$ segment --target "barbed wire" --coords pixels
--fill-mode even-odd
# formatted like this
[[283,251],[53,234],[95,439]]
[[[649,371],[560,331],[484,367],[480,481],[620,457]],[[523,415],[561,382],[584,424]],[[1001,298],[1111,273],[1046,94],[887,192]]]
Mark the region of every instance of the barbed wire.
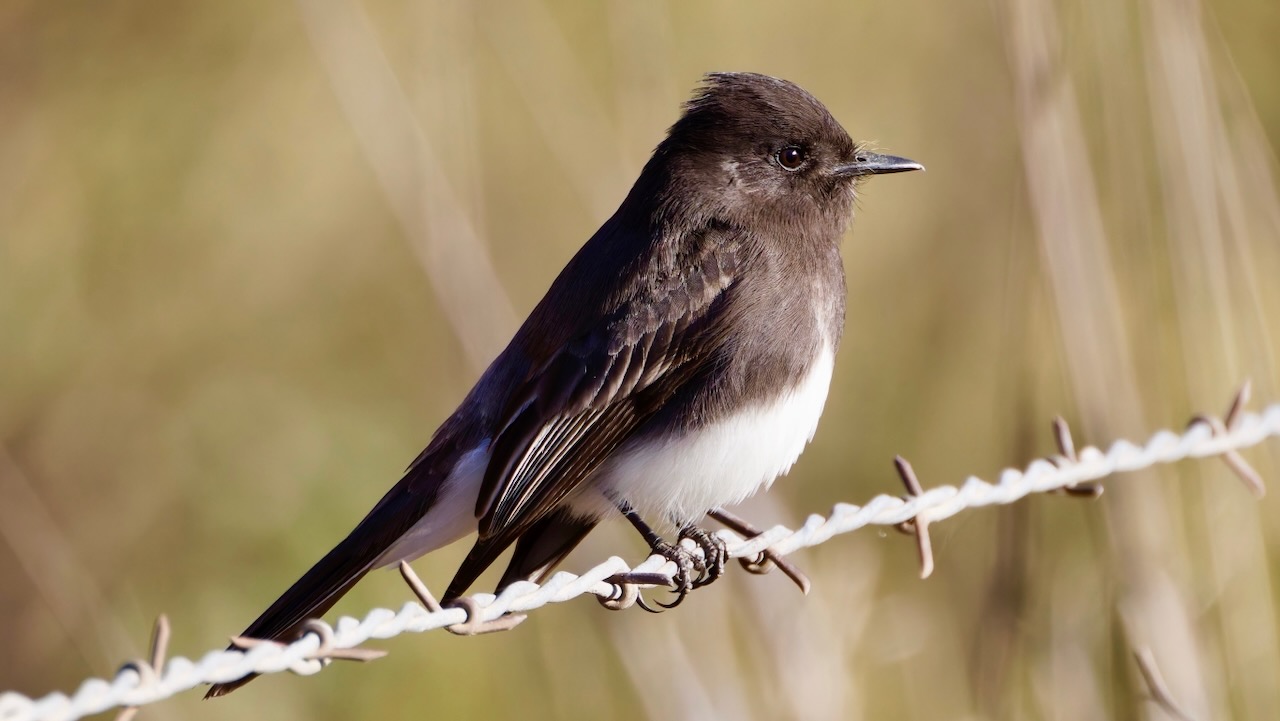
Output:
[[[638,602],[640,588],[668,587],[677,568],[662,556],[652,556],[633,568],[616,556],[579,575],[560,571],[543,584],[516,582],[498,595],[477,594],[442,608],[406,563],[400,569],[420,603],[408,602],[398,611],[375,608],[361,620],[344,616],[332,625],[320,620],[308,621],[300,638],[289,644],[233,638],[240,650],[212,650],[196,661],[182,657],[165,658],[169,626],[163,616],[158,620],[149,659],[129,660],[111,679],[89,678],[70,696],[56,691],[36,700],[15,692],[0,693],[0,721],[69,721],[120,707],[124,717],[140,707],[205,684],[234,681],[248,675],[286,671],[306,675],[316,673],[333,660],[373,660],[386,652],[359,647],[367,641],[440,629],[463,635],[510,629],[536,608],[592,594],[606,607],[620,611]],[[968,509],[1012,503],[1034,493],[1056,492],[1096,497],[1102,490],[1095,482],[1114,473],[1134,471],[1191,458],[1220,456],[1257,496],[1264,492],[1260,477],[1236,451],[1280,434],[1280,402],[1256,414],[1243,411],[1250,390],[1246,383],[1223,416],[1196,415],[1182,434],[1162,429],[1141,446],[1125,440],[1115,441],[1106,452],[1090,445],[1076,451],[1068,426],[1059,418],[1053,422],[1058,454],[1031,462],[1025,470],[1005,469],[994,484],[970,475],[959,487],[943,485],[924,490],[906,460],[895,459],[909,496],[878,495],[864,505],[838,503],[828,516],[812,515],[795,531],[779,525],[759,533],[728,513],[713,516],[735,530],[717,532],[726,540],[728,555],[758,574],[777,566],[807,592],[807,579],[782,557],[870,525],[889,525],[914,534],[919,544],[923,577],[934,566],[927,525]]]

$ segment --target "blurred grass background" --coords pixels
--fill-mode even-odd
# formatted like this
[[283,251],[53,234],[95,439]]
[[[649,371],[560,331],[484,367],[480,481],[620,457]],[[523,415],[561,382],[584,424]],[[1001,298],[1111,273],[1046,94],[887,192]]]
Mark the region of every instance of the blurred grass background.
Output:
[[[1280,205],[1274,178],[1280,131],[1280,6],[1272,0],[897,2],[568,2],[564,0],[45,3],[0,2],[0,590],[0,687],[34,695],[74,685],[140,653],[158,611],[174,620],[173,652],[191,656],[222,644],[351,527],[411,460],[574,251],[614,208],[702,72],[751,69],[793,79],[822,99],[854,135],[927,164],[929,172],[869,182],[845,252],[850,287],[848,329],[822,429],[792,476],[742,512],[764,526],[897,489],[892,454],[910,457],[926,485],[986,476],[1051,451],[1048,418],[1065,413],[1083,444],[1179,425],[1194,410],[1220,411],[1241,379],[1252,376],[1261,404],[1279,399]],[[189,694],[143,711],[149,719],[261,718],[978,719],[1167,718],[1147,700],[1131,651],[1150,646],[1176,697],[1199,718],[1273,718],[1280,703],[1276,586],[1280,525],[1275,495],[1258,503],[1217,463],[1191,463],[1115,480],[1097,503],[1049,497],[963,515],[934,528],[938,572],[920,583],[910,540],[864,531],[797,555],[816,585],[804,599],[780,577],[732,577],[664,616],[606,613],[587,599],[542,610],[514,633],[466,639],[437,634],[387,641],[392,656],[371,666],[337,665],[315,678],[269,677],[215,704]],[[409,599],[394,573],[371,576],[337,608],[348,614]],[[639,560],[640,543],[619,528],[596,535],[566,565],[578,570],[613,552]],[[444,584],[466,547],[453,547],[416,564],[427,583]],[[1246,454],[1275,483],[1280,476],[1274,443]]]

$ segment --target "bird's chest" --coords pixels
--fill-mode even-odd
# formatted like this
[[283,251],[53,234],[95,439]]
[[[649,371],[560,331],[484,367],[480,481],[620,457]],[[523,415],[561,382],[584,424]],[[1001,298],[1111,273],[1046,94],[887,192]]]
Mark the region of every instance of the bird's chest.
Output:
[[799,380],[771,398],[754,400],[703,425],[659,438],[647,437],[625,446],[602,470],[603,489],[609,496],[627,501],[643,515],[655,522],[671,521],[678,525],[699,520],[709,509],[738,503],[771,483],[790,469],[814,434],[827,397],[833,368],[834,350],[825,342]]

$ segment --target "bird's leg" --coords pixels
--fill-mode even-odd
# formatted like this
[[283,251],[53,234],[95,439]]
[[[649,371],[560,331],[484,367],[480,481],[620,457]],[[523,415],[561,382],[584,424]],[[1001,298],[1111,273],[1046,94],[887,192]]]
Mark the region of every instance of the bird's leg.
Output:
[[[668,543],[643,521],[633,508],[627,502],[617,502],[618,509],[643,537],[654,554],[662,556],[676,565],[677,570],[672,580],[676,597],[670,604],[656,603],[663,608],[673,608],[679,605],[693,588],[697,587],[692,575],[696,568],[699,573],[699,580],[706,574],[706,567],[696,555],[681,545]],[[641,607],[650,612],[656,613],[661,612],[645,604],[642,598],[637,600]]]
[[680,531],[679,540],[689,539],[699,546],[703,553],[703,567],[699,576],[693,581],[692,588],[698,588],[709,585],[715,581],[723,575],[728,556],[727,545],[724,539],[705,529],[693,524],[688,524]]

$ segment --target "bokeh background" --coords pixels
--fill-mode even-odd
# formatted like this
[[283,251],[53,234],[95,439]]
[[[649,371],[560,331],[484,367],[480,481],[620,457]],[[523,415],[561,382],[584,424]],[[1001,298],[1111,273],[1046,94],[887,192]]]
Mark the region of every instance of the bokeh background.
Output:
[[[1052,451],[1048,419],[1065,414],[1082,444],[1142,437],[1200,410],[1220,412],[1245,376],[1263,403],[1280,400],[1280,202],[1275,179],[1280,131],[1280,6],[1274,0],[767,2],[348,0],[87,3],[2,0],[0,29],[0,687],[34,695],[64,689],[142,653],[155,614],[171,615],[174,653],[197,656],[236,632],[362,516],[421,447],[578,246],[613,209],[704,71],[755,70],[790,78],[817,94],[855,136],[926,163],[929,171],[869,182],[844,251],[850,280],[848,329],[821,431],[793,474],[741,512],[766,526],[900,489],[890,459],[910,457],[926,485],[986,477]],[[1168,718],[1150,701],[1131,654],[1149,647],[1173,694],[1196,718],[1274,718],[1280,703],[1276,573],[1280,562],[1280,500],[1256,500],[1219,463],[1194,462],[1114,479],[1098,502],[1051,496],[964,514],[934,527],[938,571],[922,583],[909,538],[868,529],[795,556],[816,584],[805,599],[781,577],[732,576],[663,616],[606,613],[589,599],[543,609],[515,632],[484,637],[406,636],[384,643],[391,656],[368,666],[338,664],[316,677],[273,676],[215,703],[191,693],[143,711],[148,719],[272,718],[989,719]],[[337,608],[352,615],[409,599],[395,573],[375,573]],[[637,561],[645,551],[633,535],[616,528],[594,536],[566,565],[579,570],[614,552]],[[444,584],[465,549],[459,545],[416,564],[427,583]],[[1245,455],[1278,483],[1275,441]]]

